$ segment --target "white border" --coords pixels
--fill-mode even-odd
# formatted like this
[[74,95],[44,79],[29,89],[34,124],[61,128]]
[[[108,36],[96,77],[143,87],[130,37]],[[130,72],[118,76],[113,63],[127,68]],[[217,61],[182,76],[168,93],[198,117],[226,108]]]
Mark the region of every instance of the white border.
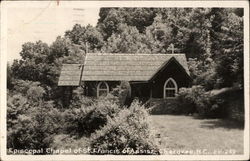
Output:
[[[1,77],[0,82],[1,96],[0,94],[1,122],[1,156],[0,160],[167,160],[213,160],[249,160],[249,2],[247,1],[178,1],[108,1],[60,1],[58,6],[56,1],[13,1],[15,2],[7,1],[2,1],[1,4],[1,34],[0,77]],[[70,7],[83,7],[87,8],[104,7],[230,7],[234,8],[239,7],[244,8],[244,64],[245,108],[245,119],[244,142],[244,155],[179,155],[171,155],[149,156],[124,156],[92,155],[40,155],[34,156],[12,155],[6,155],[6,85],[7,47],[7,8],[23,8],[32,7],[36,8],[51,7],[49,8],[58,7],[67,8]]]

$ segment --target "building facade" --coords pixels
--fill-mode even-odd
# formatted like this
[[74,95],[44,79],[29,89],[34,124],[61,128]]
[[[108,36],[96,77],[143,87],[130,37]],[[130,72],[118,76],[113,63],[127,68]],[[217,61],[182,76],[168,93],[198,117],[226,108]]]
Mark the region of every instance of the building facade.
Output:
[[131,89],[130,95],[133,99],[134,97],[145,98],[156,98],[171,99],[175,97],[180,87],[187,87],[190,85],[191,81],[185,54],[122,54],[118,53],[114,54],[100,53],[87,53],[83,64],[63,64],[63,65],[59,79],[58,85],[70,89],[73,87],[83,86],[86,96],[95,97],[104,96],[123,81],[128,82]]

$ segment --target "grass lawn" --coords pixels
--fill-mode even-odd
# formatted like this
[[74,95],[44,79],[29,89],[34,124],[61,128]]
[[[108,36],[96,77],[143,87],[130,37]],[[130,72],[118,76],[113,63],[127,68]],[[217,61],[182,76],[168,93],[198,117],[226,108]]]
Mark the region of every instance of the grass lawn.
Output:
[[[207,154],[215,154],[219,155],[236,153],[234,154],[243,154],[243,141],[244,131],[243,127],[232,121],[225,120],[219,119],[197,119],[192,116],[172,115],[151,115],[150,119],[152,123],[153,129],[156,133],[160,134],[160,148],[168,151],[168,154],[171,154],[170,150],[180,151],[181,149],[183,155],[188,153],[182,151],[188,151],[192,150],[198,153]],[[200,153],[199,150],[205,151]]]

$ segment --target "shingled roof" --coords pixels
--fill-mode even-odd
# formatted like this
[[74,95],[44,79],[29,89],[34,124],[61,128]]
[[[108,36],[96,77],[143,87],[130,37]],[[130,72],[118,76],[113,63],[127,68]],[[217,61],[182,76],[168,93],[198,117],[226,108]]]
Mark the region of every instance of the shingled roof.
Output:
[[155,75],[163,65],[169,61],[173,57],[181,64],[185,71],[189,74],[186,58],[185,54],[118,54],[88,53],[85,58],[84,66],[83,71],[81,76],[81,66],[79,69],[80,64],[64,64],[62,70],[61,75],[59,81],[59,85],[79,85],[80,77],[81,77],[82,81],[122,81],[120,80],[129,81],[147,81]]
[[79,86],[82,70],[83,65],[81,64],[63,64],[61,71],[61,73],[59,79],[58,86]]

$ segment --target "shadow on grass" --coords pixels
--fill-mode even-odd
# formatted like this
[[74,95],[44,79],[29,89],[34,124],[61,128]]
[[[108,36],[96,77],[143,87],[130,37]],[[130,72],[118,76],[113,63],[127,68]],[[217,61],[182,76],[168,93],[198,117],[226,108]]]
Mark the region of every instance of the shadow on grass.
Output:
[[233,129],[242,129],[243,131],[244,127],[244,123],[242,122],[240,122],[232,120],[216,119],[212,119],[210,120],[206,120],[202,121],[200,127],[203,128],[207,128],[211,129],[218,128]]
[[230,119],[216,118],[210,118],[212,119],[205,118],[201,116],[197,115],[195,115],[191,116],[195,119],[203,120],[202,121],[200,127],[203,128],[208,128],[212,129],[217,128],[234,129],[244,129],[244,121],[239,121]]

